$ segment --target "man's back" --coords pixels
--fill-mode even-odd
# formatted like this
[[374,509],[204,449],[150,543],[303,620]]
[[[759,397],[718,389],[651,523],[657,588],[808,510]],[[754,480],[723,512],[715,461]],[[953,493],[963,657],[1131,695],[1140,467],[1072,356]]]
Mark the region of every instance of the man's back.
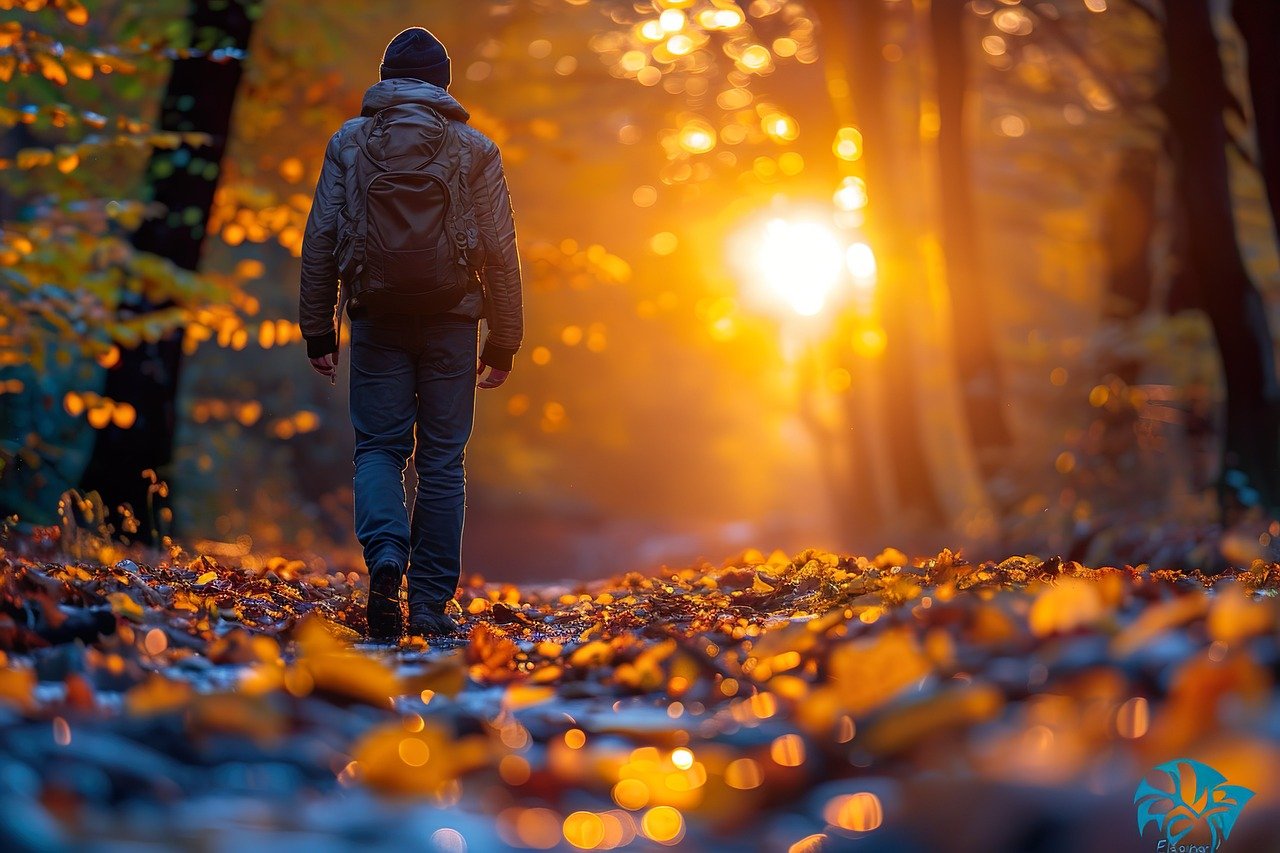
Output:
[[[368,618],[371,638],[398,641],[404,626],[399,587],[407,570],[410,631],[437,638],[457,631],[447,611],[459,581],[465,500],[464,452],[473,427],[475,387],[497,388],[506,380],[524,333],[521,280],[510,197],[496,144],[467,124],[470,115],[449,93],[449,59],[438,39],[422,28],[410,28],[390,42],[381,69],[382,80],[367,90],[360,115],[345,123],[329,141],[303,243],[299,316],[311,363],[320,374],[336,378],[340,326],[344,307],[351,320],[351,417],[356,436],[354,489],[356,530],[370,575]],[[459,268],[480,286],[466,287],[460,298],[414,301],[412,295],[446,291]],[[392,275],[368,235],[395,233],[398,267]],[[411,519],[405,505],[403,473],[412,454],[419,482]],[[435,183],[445,191],[438,200],[413,199],[414,187]],[[448,216],[447,239],[427,221],[439,206]],[[386,190],[378,205],[370,203],[371,187],[381,176]],[[435,263],[438,253],[424,243],[436,240],[455,268]],[[489,333],[478,355],[478,320],[486,319]],[[408,279],[414,288],[395,290]],[[373,297],[395,294],[395,301]]]
[[365,94],[360,115],[346,122],[331,138],[303,245],[300,323],[312,357],[337,350],[334,308],[337,301],[338,262],[334,255],[342,211],[351,207],[358,188],[350,185],[361,153],[355,136],[379,111],[410,102],[428,105],[452,125],[438,158],[457,170],[461,181],[469,187],[480,253],[476,261],[482,270],[483,292],[470,293],[452,312],[489,321],[489,334],[482,360],[489,366],[508,370],[524,336],[520,273],[510,198],[497,145],[466,123],[470,115],[444,88],[411,78],[391,78],[373,85]]

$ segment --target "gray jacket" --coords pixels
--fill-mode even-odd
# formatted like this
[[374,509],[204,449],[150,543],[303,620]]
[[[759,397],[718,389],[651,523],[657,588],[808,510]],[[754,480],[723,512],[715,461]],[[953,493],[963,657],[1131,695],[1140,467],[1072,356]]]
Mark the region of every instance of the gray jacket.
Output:
[[510,196],[497,146],[480,132],[466,124],[470,114],[444,89],[411,78],[393,78],[376,83],[365,94],[360,117],[349,120],[330,139],[305,231],[302,250],[299,313],[301,331],[307,343],[309,357],[315,358],[337,351],[338,265],[333,253],[337,240],[340,213],[346,198],[345,177],[353,173],[357,148],[350,132],[380,110],[399,103],[424,103],[455,124],[457,132],[448,136],[450,146],[438,156],[455,158],[471,192],[480,238],[481,292],[470,293],[450,313],[487,319],[489,329],[480,360],[494,368],[509,369],[523,338],[522,284]]

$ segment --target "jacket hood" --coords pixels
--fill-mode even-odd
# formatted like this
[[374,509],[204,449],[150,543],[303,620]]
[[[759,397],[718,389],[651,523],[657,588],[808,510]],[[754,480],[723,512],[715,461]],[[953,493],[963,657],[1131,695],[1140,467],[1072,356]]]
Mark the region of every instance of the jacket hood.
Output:
[[361,116],[371,116],[383,109],[401,104],[412,103],[424,104],[433,108],[448,118],[464,122],[468,121],[470,116],[467,110],[444,89],[430,83],[411,78],[391,78],[379,82],[370,87],[364,95]]

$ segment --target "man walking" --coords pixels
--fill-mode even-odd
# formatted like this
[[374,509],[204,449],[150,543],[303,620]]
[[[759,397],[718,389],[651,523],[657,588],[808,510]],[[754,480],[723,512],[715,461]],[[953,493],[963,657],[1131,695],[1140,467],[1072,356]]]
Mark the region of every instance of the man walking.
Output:
[[[426,29],[415,27],[400,32],[386,48],[379,81],[365,92],[361,115],[345,123],[329,141],[303,242],[299,321],[313,369],[334,381],[338,364],[338,335],[344,306],[351,321],[350,415],[355,432],[354,477],[355,525],[370,577],[368,620],[371,639],[394,642],[405,632],[398,591],[407,570],[410,633],[436,639],[457,633],[458,625],[444,609],[455,593],[460,574],[465,500],[464,451],[472,430],[476,388],[497,388],[507,379],[523,336],[522,289],[510,198],[497,145],[466,123],[470,115],[448,92],[451,62],[442,43]],[[406,507],[403,473],[413,455],[418,487],[411,517]],[[487,320],[488,335],[477,360],[479,318]]]

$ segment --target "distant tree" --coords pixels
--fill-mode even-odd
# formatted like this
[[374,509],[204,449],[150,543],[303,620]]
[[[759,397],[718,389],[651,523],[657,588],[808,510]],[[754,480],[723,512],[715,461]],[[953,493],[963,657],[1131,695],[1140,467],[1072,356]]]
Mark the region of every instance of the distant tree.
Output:
[[1233,0],[1232,12],[1245,44],[1247,59],[1246,65],[1258,158],[1276,234],[1280,238],[1280,4],[1272,0]]
[[1224,114],[1231,103],[1208,0],[1180,0],[1164,4],[1164,25],[1169,79],[1163,106],[1168,118],[1176,172],[1175,185],[1181,213],[1185,220],[1185,263],[1196,285],[1200,306],[1209,317],[1221,358],[1226,398],[1220,490],[1226,507],[1260,505],[1273,513],[1280,508],[1280,388],[1266,307],[1243,262],[1234,223],[1227,157],[1229,138]]
[[982,233],[974,200],[969,133],[965,125],[966,107],[971,84],[968,69],[971,46],[965,26],[968,15],[966,0],[932,0],[930,7],[930,36],[936,80],[939,126],[936,142],[942,242],[947,283],[952,309],[952,333],[957,369],[962,386],[962,399],[971,437],[977,449],[989,451],[978,456],[989,471],[997,460],[990,451],[1010,445],[1011,437],[1005,415],[1000,365],[990,315],[986,283],[980,263]]
[[[1126,334],[1133,334],[1131,324],[1150,304],[1155,286],[1151,255],[1156,226],[1156,204],[1159,157],[1157,152],[1145,147],[1134,145],[1121,150],[1116,159],[1110,184],[1103,200],[1099,229],[1105,275],[1103,316],[1120,324]],[[1126,358],[1113,365],[1114,372],[1125,382],[1131,384],[1137,381],[1140,364],[1132,358]]]
[[[173,148],[204,137],[159,131],[136,114],[150,111],[156,90],[166,76],[174,43],[187,43],[186,25],[174,0],[118,5],[101,17],[74,0],[28,0],[0,29],[0,79],[6,82],[0,102],[0,127],[8,129],[0,170],[4,180],[3,218],[0,222],[0,484],[0,511],[40,524],[54,521],[60,493],[79,484],[97,430],[112,424],[125,429],[138,420],[134,406],[102,395],[103,370],[120,359],[122,350],[160,339],[167,330],[198,314],[223,321],[237,317],[246,302],[236,282],[195,276],[164,258],[139,251],[120,236],[135,230],[147,215],[147,205],[137,198],[143,152]],[[115,307],[130,292],[170,309],[125,317]]]
[[[193,0],[190,15],[192,50],[175,60],[161,107],[160,131],[203,135],[201,142],[184,141],[176,148],[155,148],[147,170],[151,201],[157,207],[136,230],[131,241],[137,250],[165,257],[181,269],[197,270],[231,128],[232,111],[254,22],[259,13],[258,0]],[[127,505],[133,508],[133,522],[117,517],[118,529],[149,540],[168,508],[156,504],[164,498],[166,486],[154,483],[157,472],[171,461],[177,420],[176,403],[182,352],[183,326],[169,329],[161,338],[122,349],[120,359],[108,369],[104,396],[131,405],[137,416],[131,425],[110,424],[97,432],[92,456],[82,478],[82,490],[98,492],[110,512]],[[173,302],[157,302],[131,288],[117,307],[122,317],[142,317],[173,308]]]

